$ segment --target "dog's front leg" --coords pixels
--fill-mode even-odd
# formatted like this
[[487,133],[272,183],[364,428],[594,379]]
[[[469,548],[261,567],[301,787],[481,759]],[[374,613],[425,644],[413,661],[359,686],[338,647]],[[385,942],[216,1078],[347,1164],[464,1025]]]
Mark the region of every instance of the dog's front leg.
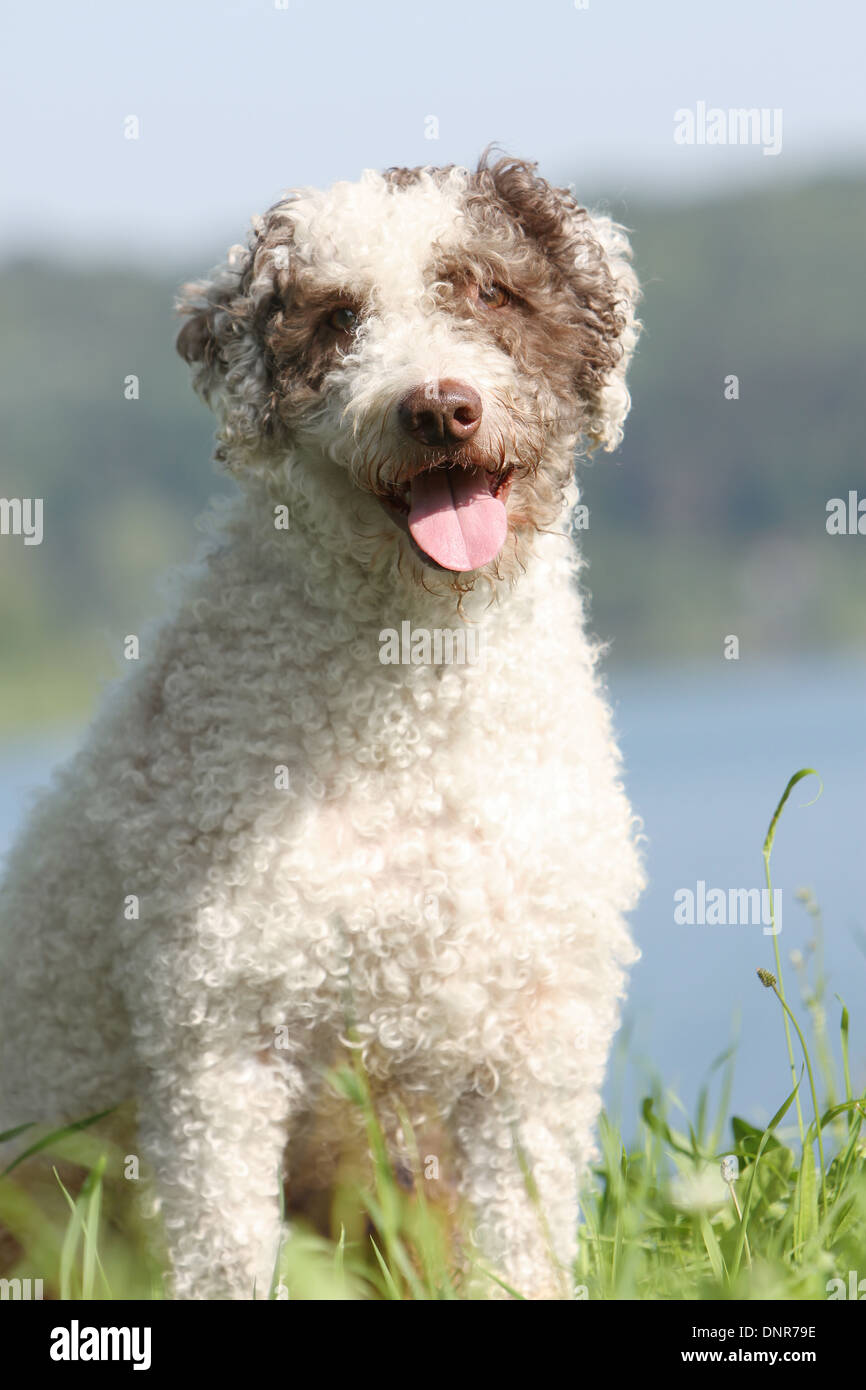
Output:
[[[577,1239],[577,1164],[562,1123],[563,1099],[545,1091],[544,1086],[534,1081],[503,1083],[494,1095],[466,1094],[457,1105],[453,1121],[460,1163],[459,1188],[473,1210],[473,1238],[479,1265],[490,1270],[523,1297],[535,1299],[572,1298],[572,1271]],[[478,1296],[498,1298],[507,1296],[502,1287],[484,1276],[471,1280]]]
[[191,1051],[187,1048],[173,1054],[171,1066],[150,1069],[139,1104],[142,1153],[154,1171],[158,1201],[171,1268],[170,1294],[179,1299],[267,1299],[280,1239],[279,1184],[290,1114],[299,1088],[299,1076],[290,1062],[262,1061],[255,1052]]

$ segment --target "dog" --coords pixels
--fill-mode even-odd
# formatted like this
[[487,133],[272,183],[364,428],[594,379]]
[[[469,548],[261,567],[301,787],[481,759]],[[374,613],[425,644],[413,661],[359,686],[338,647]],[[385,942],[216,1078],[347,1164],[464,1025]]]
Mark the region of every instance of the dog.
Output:
[[[238,482],[233,496],[212,509],[201,564],[184,579],[171,616],[144,646],[135,673],[111,692],[82,748],[38,803],[8,863],[0,928],[1,1130],[30,1121],[69,1121],[135,1098],[140,1151],[153,1174],[176,1299],[266,1297],[280,1236],[280,1181],[292,1190],[295,1141],[323,1103],[323,1074],[340,1055],[361,1060],[394,1163],[408,1163],[406,1131],[439,1126],[449,1137],[454,1189],[470,1214],[469,1265],[498,1274],[489,1296],[568,1297],[578,1226],[577,1186],[592,1156],[603,1076],[634,947],[625,919],[643,888],[638,826],[625,794],[595,643],[587,634],[573,527],[576,449],[616,448],[630,404],[625,374],[638,337],[638,287],[625,230],[542,179],[533,163],[485,154],[476,168],[394,168],[320,191],[296,189],[277,202],[210,277],[183,287],[178,348],[218,422],[216,458]],[[327,1131],[315,1162],[329,1165]]]

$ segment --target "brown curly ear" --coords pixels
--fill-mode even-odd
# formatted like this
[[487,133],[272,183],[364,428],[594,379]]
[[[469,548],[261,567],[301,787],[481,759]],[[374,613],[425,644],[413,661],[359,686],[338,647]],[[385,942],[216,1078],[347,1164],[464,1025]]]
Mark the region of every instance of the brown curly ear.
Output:
[[179,332],[176,341],[176,348],[179,354],[188,364],[201,363],[209,366],[213,365],[218,354],[217,350],[215,330],[215,312],[212,306],[205,308],[182,310],[188,315]]
[[591,389],[587,393],[586,438],[609,451],[619,445],[630,403],[625,377],[641,329],[635,311],[641,293],[631,263],[631,249],[626,230],[605,214],[592,213],[579,205],[569,190],[553,187],[537,174],[536,164],[505,156],[490,164],[489,149],[481,156],[475,178],[482,189],[492,193],[571,285],[585,312],[585,323],[594,340],[592,352],[596,367]]
[[[268,395],[267,379],[259,321],[263,304],[269,303],[273,293],[274,273],[273,256],[257,255],[260,239],[257,232],[251,238],[249,247],[231,246],[224,263],[215,268],[208,277],[182,285],[175,308],[183,321],[176,339],[177,352],[190,366],[194,390],[214,411],[218,419],[216,459],[235,472],[250,466],[262,443]],[[254,267],[259,280],[253,278]]]
[[192,376],[195,390],[209,405],[213,394],[226,378],[233,319],[240,316],[244,301],[240,285],[241,278],[235,265],[219,267],[211,279],[192,282],[182,286],[176,302],[176,310],[184,320],[176,340],[176,348],[181,358],[192,367]]
[[475,178],[504,205],[530,238],[543,246],[549,257],[570,269],[573,233],[564,216],[564,191],[554,188],[537,173],[537,163],[504,155],[491,164],[490,157],[494,147],[487,147],[479,160]]

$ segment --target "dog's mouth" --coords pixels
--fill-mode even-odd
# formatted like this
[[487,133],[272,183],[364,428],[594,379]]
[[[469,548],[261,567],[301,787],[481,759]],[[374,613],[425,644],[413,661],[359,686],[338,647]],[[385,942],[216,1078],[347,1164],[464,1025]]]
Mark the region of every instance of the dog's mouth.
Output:
[[399,527],[406,531],[424,560],[440,569],[451,572],[469,572],[480,568],[498,556],[506,540],[508,521],[505,503],[513,480],[514,466],[494,472],[482,466],[451,461],[417,470],[402,486],[395,484],[377,496]]

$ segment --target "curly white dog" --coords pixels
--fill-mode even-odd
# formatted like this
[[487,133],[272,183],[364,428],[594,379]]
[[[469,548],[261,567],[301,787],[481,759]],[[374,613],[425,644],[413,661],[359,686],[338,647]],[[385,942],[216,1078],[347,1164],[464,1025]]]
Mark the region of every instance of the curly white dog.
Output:
[[81,751],[59,774],[12,854],[4,894],[0,975],[2,1129],[28,1121],[75,1118],[136,1096],[142,1154],[154,1170],[178,1297],[247,1298],[267,1292],[278,1240],[280,1164],[292,1182],[293,1142],[323,1105],[322,1071],[348,1046],[360,1049],[397,1162],[405,1142],[397,1113],[451,1134],[456,1189],[471,1207],[478,1258],[527,1297],[557,1296],[566,1286],[577,1232],[576,1183],[591,1154],[606,1060],[633,948],[624,920],[642,885],[634,822],[619,780],[619,759],[581,610],[572,527],[575,445],[616,447],[630,402],[624,375],[635,344],[637,286],[623,229],[584,210],[519,160],[483,158],[478,168],[393,169],[324,191],[293,191],[254,224],[248,250],[237,246],[213,277],[184,289],[179,347],[219,422],[217,456],[239,480],[238,497],[215,511],[208,551],[132,678],[115,690]]

